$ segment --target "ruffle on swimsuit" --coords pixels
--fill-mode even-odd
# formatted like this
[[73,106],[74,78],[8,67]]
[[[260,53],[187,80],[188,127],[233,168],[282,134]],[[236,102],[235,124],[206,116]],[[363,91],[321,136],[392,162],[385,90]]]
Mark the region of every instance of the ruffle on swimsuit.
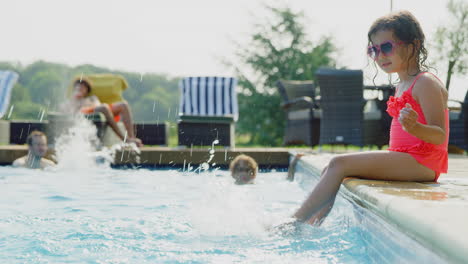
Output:
[[387,112],[388,112],[390,116],[398,118],[400,110],[405,107],[407,103],[411,104],[412,108],[417,112],[422,112],[422,110],[420,106],[414,98],[409,94],[409,90],[407,90],[399,97],[390,96],[390,97],[387,102]]
[[[425,124],[427,124],[421,108],[419,104],[409,93],[409,90],[407,90],[399,97],[390,96],[389,100],[387,102],[387,113],[394,118],[398,119],[399,115],[401,109],[406,107],[406,103],[409,103],[412,107],[419,115],[418,122]],[[409,146],[391,147],[391,150],[401,152],[409,152],[411,151],[427,153],[436,149],[436,145],[420,140],[420,144]]]

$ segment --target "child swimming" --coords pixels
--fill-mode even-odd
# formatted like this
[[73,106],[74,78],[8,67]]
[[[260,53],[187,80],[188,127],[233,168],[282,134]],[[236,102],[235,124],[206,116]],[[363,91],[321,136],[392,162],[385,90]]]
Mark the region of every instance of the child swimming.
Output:
[[230,164],[230,168],[231,176],[235,179],[235,183],[240,185],[247,184],[253,184],[258,170],[258,166],[256,161],[252,157],[242,154],[236,157]]

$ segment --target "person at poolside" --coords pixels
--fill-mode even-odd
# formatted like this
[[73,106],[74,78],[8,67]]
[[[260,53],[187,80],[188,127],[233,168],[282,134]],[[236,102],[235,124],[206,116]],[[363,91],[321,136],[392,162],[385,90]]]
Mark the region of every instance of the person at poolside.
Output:
[[36,169],[37,167],[42,169],[50,166],[54,166],[55,164],[54,162],[48,159],[44,158],[46,155],[48,150],[47,143],[47,139],[46,135],[42,132],[38,131],[34,131],[30,133],[27,139],[28,149],[28,153],[27,155],[17,159],[13,162],[12,166],[17,167],[23,167]]
[[253,184],[258,170],[258,165],[256,161],[252,157],[242,154],[236,157],[230,164],[229,168],[231,173],[231,176],[235,179],[235,183],[240,185],[247,184]]
[[387,111],[392,117],[389,147],[387,151],[372,151],[338,155],[333,158],[322,172],[320,180],[298,210],[293,215],[294,223],[307,222],[313,224],[320,224],[332,208],[337,193],[344,178],[348,176],[353,176],[365,179],[395,181],[407,181],[426,182],[437,181],[441,173],[446,173],[448,168],[448,146],[449,124],[447,103],[448,93],[441,81],[431,73],[427,72],[428,67],[425,63],[427,58],[427,52],[425,46],[425,36],[417,19],[409,11],[400,11],[377,19],[372,25],[368,33],[368,54],[383,71],[389,74],[396,73],[399,77],[395,95],[390,97],[387,103]]
[[73,85],[73,94],[70,103],[74,112],[80,112],[84,114],[99,113],[103,113],[109,125],[122,141],[126,138],[118,126],[114,118],[115,117],[120,115],[128,134],[127,137],[126,142],[133,142],[139,147],[143,146],[142,141],[135,136],[131,112],[129,105],[126,101],[110,104],[110,105],[100,102],[96,96],[90,94],[92,87],[91,82],[85,79],[77,79]]

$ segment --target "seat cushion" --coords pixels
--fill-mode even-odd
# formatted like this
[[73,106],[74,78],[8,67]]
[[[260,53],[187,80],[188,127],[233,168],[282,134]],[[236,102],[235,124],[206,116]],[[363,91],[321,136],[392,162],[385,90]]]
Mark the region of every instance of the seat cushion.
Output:
[[[95,74],[82,77],[90,81],[92,86],[90,95],[95,95],[103,103],[111,104],[124,101],[124,98],[122,96],[123,91],[128,88],[128,84],[124,77],[119,75],[111,74]],[[68,91],[68,96],[71,96],[73,90],[73,86],[71,85]],[[79,78],[78,76],[74,81]]]

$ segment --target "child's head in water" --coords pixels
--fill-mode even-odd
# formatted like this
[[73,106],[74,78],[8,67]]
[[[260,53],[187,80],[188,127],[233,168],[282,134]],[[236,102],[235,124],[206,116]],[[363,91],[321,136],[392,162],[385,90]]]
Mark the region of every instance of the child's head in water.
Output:
[[249,184],[253,183],[254,179],[255,179],[258,168],[256,161],[251,157],[243,154],[236,157],[230,164],[230,168],[231,176],[236,180],[235,184]]
[[427,56],[427,51],[424,44],[425,40],[425,36],[419,23],[415,17],[408,11],[400,11],[377,19],[372,25],[368,32],[368,42],[369,40],[368,55],[387,73],[402,73],[410,75],[415,75],[422,70],[427,70],[425,63]]

